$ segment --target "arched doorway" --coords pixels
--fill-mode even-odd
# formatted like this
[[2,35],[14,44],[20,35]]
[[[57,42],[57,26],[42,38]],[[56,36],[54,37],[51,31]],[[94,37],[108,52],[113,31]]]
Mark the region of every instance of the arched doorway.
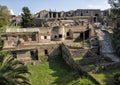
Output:
[[98,15],[97,12],[94,16],[93,20],[94,22],[98,22],[99,13]]

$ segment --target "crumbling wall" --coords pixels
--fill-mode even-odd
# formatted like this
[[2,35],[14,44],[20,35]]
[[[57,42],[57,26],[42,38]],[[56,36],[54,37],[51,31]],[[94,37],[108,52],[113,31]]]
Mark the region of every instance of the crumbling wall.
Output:
[[79,61],[80,66],[81,65],[85,65],[97,63],[99,62],[101,58],[100,57],[100,56],[90,50],[88,50],[88,52],[84,55],[82,60]]
[[76,63],[75,63],[69,50],[64,44],[61,44],[61,46],[62,56],[65,61],[71,68],[76,69],[78,68]]
[[31,59],[30,51],[26,51],[25,50],[16,52],[17,54],[17,59],[23,61],[24,62],[32,60]]
[[85,76],[93,81],[96,85],[100,85],[98,81],[95,79],[87,72],[83,69],[82,69],[80,65],[76,63],[75,62],[72,57],[71,53],[67,47],[63,44],[61,44],[61,46],[62,56],[66,63],[72,68],[76,70],[80,73],[80,76],[84,75]]
[[52,58],[59,56],[61,56],[61,54],[60,45],[58,44],[47,44],[45,45],[41,45],[37,47],[38,49],[38,56],[41,57],[48,56],[49,59]]

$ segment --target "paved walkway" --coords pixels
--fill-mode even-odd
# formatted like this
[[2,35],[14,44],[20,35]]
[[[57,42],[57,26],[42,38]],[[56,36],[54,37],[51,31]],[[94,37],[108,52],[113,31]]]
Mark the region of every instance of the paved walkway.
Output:
[[100,29],[97,29],[96,32],[98,37],[99,37],[100,51],[104,56],[104,57],[108,57],[109,58],[114,62],[119,62],[120,60],[120,58],[116,55],[115,50],[112,45],[112,41],[110,36],[108,32],[104,30],[104,31]]

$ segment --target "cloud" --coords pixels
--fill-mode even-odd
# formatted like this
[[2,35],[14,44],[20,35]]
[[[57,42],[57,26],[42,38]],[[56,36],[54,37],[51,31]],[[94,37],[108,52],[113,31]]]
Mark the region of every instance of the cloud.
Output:
[[13,15],[14,15],[14,14],[13,10],[9,9],[10,10],[10,14]]
[[99,9],[103,10],[111,7],[108,6],[110,5],[104,5],[106,6],[100,5],[88,5],[87,7],[90,9]]

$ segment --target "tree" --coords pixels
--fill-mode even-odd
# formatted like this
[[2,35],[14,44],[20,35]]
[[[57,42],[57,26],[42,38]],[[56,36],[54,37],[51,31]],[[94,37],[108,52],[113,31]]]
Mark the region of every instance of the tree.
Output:
[[114,79],[114,83],[115,85],[119,85],[120,83],[120,73],[115,73],[113,79]]
[[108,0],[108,3],[112,6],[110,7],[117,8],[115,7],[120,7],[120,0]]
[[23,7],[22,10],[23,11],[22,16],[22,24],[21,22],[22,27],[26,28],[27,27],[33,27],[34,25],[33,19],[31,15],[30,11],[28,7]]
[[0,4],[0,27],[2,27],[9,24],[10,20],[9,22],[10,16],[10,12],[8,8],[6,7],[8,6],[1,6]]
[[119,39],[120,35],[120,0],[109,0],[109,4],[111,5],[111,11],[110,16],[112,23],[113,21],[114,27],[115,28],[117,28],[113,30],[114,43],[115,43],[116,50],[118,55],[120,55],[120,37]]
[[0,85],[31,85],[29,82],[29,80],[26,76],[26,74],[30,74],[29,73],[27,66],[26,66],[21,62],[17,60],[13,57],[9,56],[10,55],[6,52],[2,51],[0,51]]

